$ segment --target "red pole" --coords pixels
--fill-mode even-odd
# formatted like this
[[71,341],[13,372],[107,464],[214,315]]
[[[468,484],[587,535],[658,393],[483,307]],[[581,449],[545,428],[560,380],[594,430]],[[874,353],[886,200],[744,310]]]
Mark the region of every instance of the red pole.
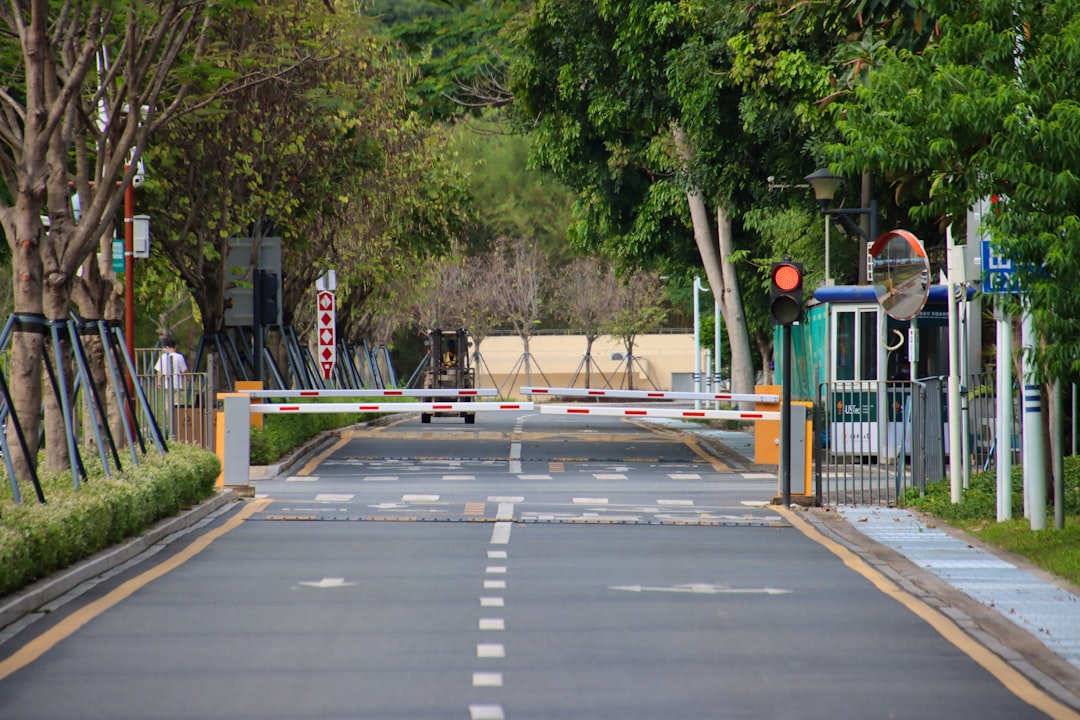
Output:
[[[134,182],[129,182],[125,189],[124,252],[125,286],[125,331],[128,356],[134,361],[135,338],[134,297],[134,211]],[[134,391],[134,377],[128,376],[129,393]]]

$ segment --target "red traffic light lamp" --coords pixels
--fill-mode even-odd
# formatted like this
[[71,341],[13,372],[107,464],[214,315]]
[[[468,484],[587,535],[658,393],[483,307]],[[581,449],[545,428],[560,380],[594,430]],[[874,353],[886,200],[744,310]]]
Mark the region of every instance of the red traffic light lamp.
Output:
[[802,264],[785,260],[785,261],[773,263],[770,272],[770,314],[774,323],[778,325],[789,325],[802,318],[803,306],[803,284],[804,268]]

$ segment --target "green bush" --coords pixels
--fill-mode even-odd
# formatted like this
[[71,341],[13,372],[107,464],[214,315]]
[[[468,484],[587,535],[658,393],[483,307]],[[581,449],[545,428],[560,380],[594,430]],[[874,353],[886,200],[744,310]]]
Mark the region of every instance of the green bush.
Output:
[[[996,520],[996,472],[991,470],[974,474],[970,480],[969,487],[963,491],[960,504],[952,504],[950,482],[946,480],[928,484],[921,496],[917,490],[911,490],[901,497],[899,504],[932,514],[946,521]],[[1064,490],[1064,513],[1070,516],[1080,516],[1080,456],[1065,457]],[[1013,467],[1011,474],[1012,506],[1015,514],[1021,513],[1023,508],[1023,467]],[[1048,492],[1048,503],[1053,503],[1052,493]]]
[[126,464],[123,470],[106,479],[102,468],[87,460],[88,479],[76,490],[70,473],[41,473],[46,504],[38,503],[31,490],[20,488],[25,502],[15,505],[9,482],[0,487],[0,596],[15,591],[36,580],[142,531],[149,525],[204,500],[213,494],[221,463],[214,454],[193,446],[173,443],[167,455],[148,453],[141,458],[139,467]]
[[262,429],[253,428],[251,432],[250,449],[250,464],[255,465],[264,465],[276,462],[287,453],[322,432],[353,425],[373,416],[359,413],[338,413],[312,414],[305,413],[292,415],[276,414],[265,415]]

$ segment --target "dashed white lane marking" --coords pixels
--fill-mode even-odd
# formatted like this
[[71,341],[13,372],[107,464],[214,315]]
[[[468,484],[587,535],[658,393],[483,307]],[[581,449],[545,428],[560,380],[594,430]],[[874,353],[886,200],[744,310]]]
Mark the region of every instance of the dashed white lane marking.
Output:
[[700,480],[702,476],[698,473],[668,473],[668,478],[675,480]]
[[606,498],[582,498],[576,497],[572,500],[574,504],[587,504],[591,505],[602,504],[608,504],[609,500]]
[[476,479],[476,475],[451,475],[447,474],[442,476],[442,480],[447,481],[472,481]]
[[470,716],[470,720],[506,720],[501,705],[469,705]]
[[623,480],[627,479],[627,475],[620,473],[594,473],[593,475],[594,479],[599,480]]
[[500,631],[505,630],[505,619],[501,618],[481,618],[479,621],[479,630],[486,631]]
[[503,607],[506,605],[503,597],[480,597],[480,603],[482,607]]
[[514,503],[499,503],[496,514],[496,521],[509,521],[513,519],[514,511]]
[[742,473],[742,477],[745,479],[776,479],[777,475],[774,473],[770,473],[753,472],[749,473]]
[[508,544],[511,530],[513,526],[513,522],[495,522],[490,543],[490,544],[501,545]]
[[319,480],[319,476],[289,476],[286,480],[286,482],[314,482]]
[[484,589],[506,589],[507,585],[505,580],[484,580]]
[[485,572],[488,574],[507,574],[507,566],[488,566]]
[[431,502],[435,502],[440,499],[440,495],[414,495],[408,494],[402,496],[401,501],[404,502],[422,503]]
[[741,501],[741,506],[752,507],[769,507],[770,503],[767,501]]
[[317,502],[348,502],[354,498],[354,494],[334,494],[325,493],[321,494],[317,494],[314,499]]
[[473,687],[502,687],[503,683],[502,673],[494,672],[473,672]]
[[659,499],[657,501],[657,505],[664,506],[694,506],[694,500]]
[[487,550],[487,559],[506,559],[508,555],[506,550]]
[[477,644],[477,658],[506,658],[504,644],[499,643],[495,644]]
[[393,475],[387,475],[383,476],[366,476],[361,479],[362,482],[393,482],[397,481],[400,477]]
[[[521,461],[522,447],[521,442],[511,442],[508,467],[508,473],[515,474],[521,473],[522,469]],[[519,431],[519,428],[515,427],[515,431]]]
[[486,502],[499,503],[520,503],[525,501],[524,496],[489,496]]
[[551,480],[552,476],[549,474],[519,474],[518,477],[521,480]]

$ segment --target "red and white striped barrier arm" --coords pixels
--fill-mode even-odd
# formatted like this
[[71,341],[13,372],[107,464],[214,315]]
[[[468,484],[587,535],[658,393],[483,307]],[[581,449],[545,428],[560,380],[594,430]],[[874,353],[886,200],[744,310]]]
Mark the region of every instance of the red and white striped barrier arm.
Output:
[[541,414],[576,415],[673,418],[680,419],[702,419],[760,421],[779,421],[781,412],[773,411],[703,410],[668,408],[632,408],[595,405],[556,405],[542,404],[538,406]]
[[419,397],[442,398],[471,397],[494,397],[498,394],[495,388],[479,389],[452,389],[443,388],[439,389],[320,389],[288,390],[239,390],[253,398],[342,398],[357,399],[387,397]]
[[508,411],[530,411],[534,409],[534,404],[530,402],[397,402],[393,403],[265,403],[251,404],[249,412],[263,414],[308,414],[354,412],[386,412],[390,413],[413,412],[421,413],[460,412],[468,413]]
[[629,399],[672,400],[720,400],[736,402],[780,403],[779,395],[771,394],[718,393],[706,393],[675,391],[648,391],[570,388],[530,387],[520,387],[519,392],[523,395],[542,395],[568,397],[575,397]]

